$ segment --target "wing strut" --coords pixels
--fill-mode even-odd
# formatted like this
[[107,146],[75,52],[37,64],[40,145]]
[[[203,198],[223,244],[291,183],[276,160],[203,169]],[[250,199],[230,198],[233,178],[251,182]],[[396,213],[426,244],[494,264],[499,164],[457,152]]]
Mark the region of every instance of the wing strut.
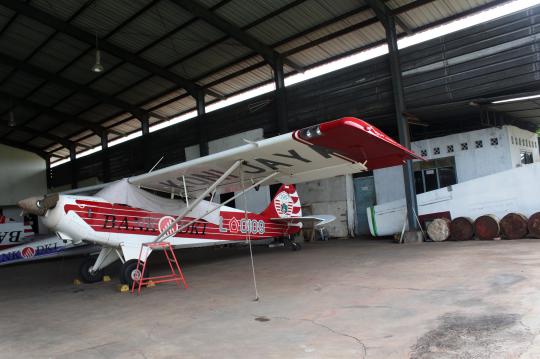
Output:
[[[165,237],[168,231],[169,231],[192,210],[196,206],[222,182],[235,170],[242,164],[242,160],[238,160],[217,180],[189,205],[185,209],[182,213],[163,230],[156,238],[153,242],[157,242],[163,239],[163,237],[168,238],[169,236]],[[176,234],[177,230],[174,234]]]
[[[175,235],[190,225],[212,213],[223,206],[239,197],[244,194],[248,191],[258,186],[264,182],[276,176],[280,172],[274,172],[255,183],[250,186],[212,209],[206,212],[202,215],[196,218],[181,226],[171,234],[158,239],[154,240],[155,242],[164,240]],[[182,213],[182,218],[177,218],[179,222],[188,212]],[[171,228],[166,228],[167,231]],[[166,232],[165,230],[162,234]]]
[[[250,231],[246,231],[247,239],[249,246],[252,273],[255,295],[254,301],[259,301],[259,295],[258,291],[255,271],[253,255],[251,239]],[[243,165],[240,168],[241,174],[240,172],[241,179],[242,191],[244,202],[244,218],[247,222],[248,217],[247,204],[246,191],[244,187],[244,176]],[[278,173],[275,171],[274,175]]]

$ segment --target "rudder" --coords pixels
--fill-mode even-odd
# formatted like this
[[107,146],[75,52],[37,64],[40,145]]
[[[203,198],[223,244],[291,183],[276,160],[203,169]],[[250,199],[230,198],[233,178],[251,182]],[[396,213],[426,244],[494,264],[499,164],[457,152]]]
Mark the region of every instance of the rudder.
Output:
[[302,216],[301,205],[300,200],[294,185],[287,185],[283,184],[279,189],[267,208],[260,215],[270,218],[300,217]]

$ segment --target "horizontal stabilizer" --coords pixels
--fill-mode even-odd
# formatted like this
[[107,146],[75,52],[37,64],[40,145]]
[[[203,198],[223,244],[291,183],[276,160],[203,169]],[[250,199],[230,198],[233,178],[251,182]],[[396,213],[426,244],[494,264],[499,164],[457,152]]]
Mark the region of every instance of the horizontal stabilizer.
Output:
[[312,215],[314,216],[292,217],[271,218],[271,221],[281,223],[297,224],[300,223],[304,224],[308,224],[314,227],[319,227],[331,222],[337,218],[331,215]]

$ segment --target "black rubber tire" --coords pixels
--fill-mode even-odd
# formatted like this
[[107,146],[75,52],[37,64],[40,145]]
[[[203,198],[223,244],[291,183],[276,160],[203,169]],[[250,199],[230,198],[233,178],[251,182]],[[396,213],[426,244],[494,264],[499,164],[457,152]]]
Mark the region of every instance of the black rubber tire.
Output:
[[[131,289],[131,287],[133,283],[132,273],[137,269],[137,264],[138,260],[136,259],[131,259],[122,264],[120,271],[120,280],[122,284],[127,284]],[[139,270],[142,271],[142,268],[144,264],[145,263],[141,261]],[[145,276],[147,277],[149,272],[147,267],[145,270]]]
[[96,260],[96,257],[87,257],[81,264],[79,268],[79,275],[83,283],[94,283],[102,281],[103,277],[103,273],[101,269],[93,274],[90,273],[89,270],[94,264]]

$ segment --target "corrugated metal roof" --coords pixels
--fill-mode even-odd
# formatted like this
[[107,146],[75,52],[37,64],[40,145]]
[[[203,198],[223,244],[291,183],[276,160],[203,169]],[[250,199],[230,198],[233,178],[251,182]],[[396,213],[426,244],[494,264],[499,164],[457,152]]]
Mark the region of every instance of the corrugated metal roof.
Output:
[[[49,128],[53,126],[58,125],[61,121],[57,119],[50,116],[44,115],[38,115],[37,117],[35,112],[33,112],[32,117],[36,116],[36,119],[32,121],[26,125],[27,127],[32,128],[36,130],[41,130],[44,128]],[[19,117],[20,113],[17,113],[17,117]]]
[[[63,117],[76,116],[83,120],[109,126],[122,133],[130,133],[141,127],[138,120],[123,121],[131,116],[131,108],[149,109],[159,116],[172,117],[195,108],[193,97],[180,98],[186,91],[177,84],[179,76],[227,96],[272,80],[272,70],[254,50],[212,25],[208,20],[196,18],[172,0],[128,0],[106,1],[68,0],[33,0],[22,5],[47,13],[33,18],[31,10],[26,14],[16,14],[8,5],[0,5],[0,52],[30,64],[39,70],[14,71],[10,64],[0,60],[0,91],[64,113]],[[246,28],[245,33],[281,53],[288,52],[288,58],[302,66],[325,62],[377,42],[384,38],[384,28],[378,22],[351,32],[349,28],[374,18],[374,13],[360,0],[249,0],[198,0],[215,14],[238,28]],[[399,18],[411,28],[422,27],[501,0],[437,0],[399,14]],[[92,131],[81,131],[80,125],[64,124],[58,119],[36,115],[36,111],[23,113],[18,105],[16,109],[26,126],[98,145],[99,140]],[[90,71],[95,61],[93,36],[97,33],[101,41],[117,47],[113,54],[102,50],[102,62],[106,72],[98,74]],[[77,34],[63,28],[55,30],[43,23],[48,15],[54,20],[69,21],[71,25],[87,33],[89,37],[77,39]],[[67,156],[67,150],[37,138],[27,142],[41,149],[53,149],[57,155]],[[413,4],[413,0],[390,0],[385,3],[392,9]],[[4,131],[5,139],[16,141],[16,131]],[[86,93],[73,90],[77,86],[92,89]],[[153,116],[150,123],[162,121]],[[54,76],[61,76],[61,81],[54,80]],[[65,86],[65,80],[75,85]],[[207,102],[216,100],[207,96]]]
[[40,78],[36,77],[20,71],[16,71],[14,74],[8,77],[7,80],[4,80],[1,87],[1,91],[7,93],[16,98],[21,98],[26,96],[34,89],[44,82],[44,80]]
[[49,36],[53,33],[52,29],[32,19],[26,17],[18,16],[16,20],[11,23],[4,31],[0,39],[0,52],[10,55],[12,57],[19,59],[24,59],[33,51]]
[[130,86],[149,75],[150,73],[133,65],[128,63],[125,63],[111,71],[105,76],[98,79],[90,85],[90,87],[107,94],[115,94],[122,91],[126,86]]
[[194,17],[192,15],[169,1],[159,1],[145,13],[135,19],[115,34],[109,40],[111,42],[128,50],[133,52],[137,52],[155,42],[164,35],[175,29],[179,24],[183,24]]
[[66,100],[58,104],[58,105],[53,108],[58,111],[73,115],[75,115],[84,110],[101,102],[89,96],[82,94],[78,93],[71,96]]

